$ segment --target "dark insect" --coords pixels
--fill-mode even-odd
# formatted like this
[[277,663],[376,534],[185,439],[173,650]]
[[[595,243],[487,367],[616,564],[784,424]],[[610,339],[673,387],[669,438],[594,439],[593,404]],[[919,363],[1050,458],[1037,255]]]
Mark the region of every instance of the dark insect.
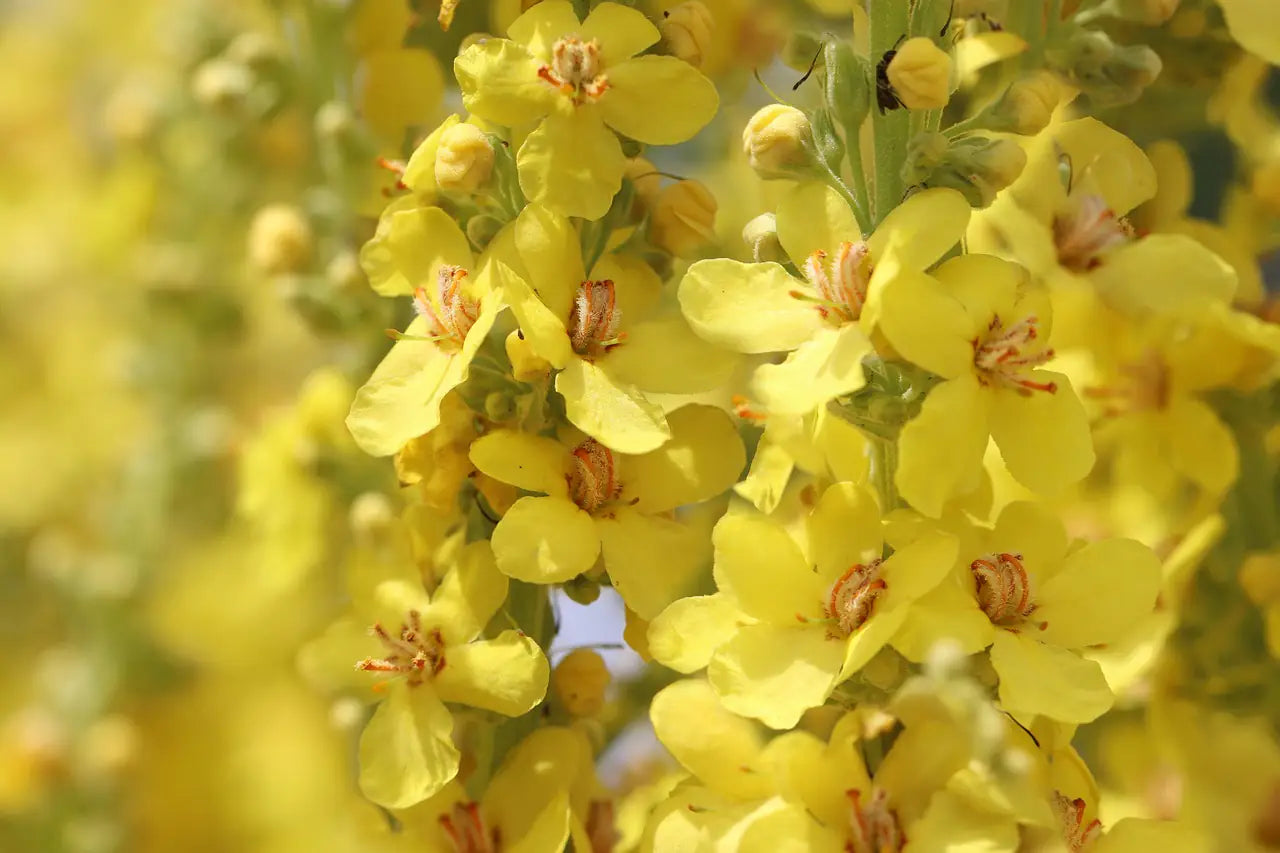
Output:
[[881,114],[904,107],[904,105],[897,95],[887,77],[887,69],[897,52],[897,45],[902,42],[903,37],[899,37],[893,48],[885,52],[876,67],[876,96],[877,106]]

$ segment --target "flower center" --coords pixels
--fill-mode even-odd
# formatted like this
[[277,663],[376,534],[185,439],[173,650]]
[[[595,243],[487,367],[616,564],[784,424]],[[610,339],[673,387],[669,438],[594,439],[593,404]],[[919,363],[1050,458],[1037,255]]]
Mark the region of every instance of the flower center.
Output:
[[985,385],[995,385],[1013,390],[1023,395],[1030,395],[1033,391],[1056,392],[1057,388],[1055,382],[1037,382],[1030,372],[1054,357],[1054,351],[1048,348],[1031,351],[1038,339],[1038,317],[1029,316],[1016,323],[1006,327],[998,316],[993,317],[985,335],[973,340],[974,360],[979,380]]
[[599,281],[586,281],[581,283],[575,298],[568,331],[574,353],[589,359],[598,358],[622,342],[626,337],[618,331],[622,318],[622,313],[616,302],[616,288],[614,282],[608,279]]
[[607,78],[602,72],[602,63],[598,41],[594,39],[584,42],[576,36],[567,36],[556,41],[553,46],[551,63],[539,67],[538,76],[546,83],[572,99],[575,105],[598,100],[610,88]]
[[824,606],[825,616],[833,622],[832,638],[847,638],[871,617],[877,599],[887,588],[887,584],[880,576],[881,560],[874,560],[866,564],[855,564],[833,583]]
[[1166,362],[1155,352],[1149,352],[1143,359],[1123,365],[1120,369],[1118,381],[1111,385],[1087,387],[1084,393],[1090,398],[1102,401],[1106,404],[1103,416],[1118,416],[1126,412],[1159,411],[1167,407],[1171,393],[1169,368]]
[[1032,601],[1032,592],[1029,578],[1022,564],[1022,555],[1011,553],[986,554],[973,561],[970,566],[974,578],[978,603],[993,624],[1004,627],[1013,627],[1019,625],[1035,611],[1037,605]]
[[592,514],[602,506],[618,498],[623,488],[617,474],[616,461],[612,452],[602,444],[592,439],[588,439],[572,450],[572,467],[567,477],[570,498],[580,509]]
[[812,294],[801,291],[791,291],[791,297],[813,302],[820,315],[837,324],[853,322],[859,318],[866,299],[872,269],[869,246],[863,241],[840,243],[833,259],[829,260],[828,252],[817,250],[810,254],[803,267],[803,275],[816,293]]
[[1058,791],[1054,791],[1052,802],[1053,809],[1060,823],[1063,841],[1070,853],[1081,853],[1089,848],[1102,832],[1101,822],[1096,818],[1085,825],[1084,819],[1086,803],[1082,798],[1069,799]]
[[443,265],[437,274],[436,301],[432,300],[427,288],[419,287],[414,291],[414,307],[416,312],[427,319],[431,327],[431,338],[446,351],[455,352],[461,349],[467,334],[479,316],[480,308],[479,303],[464,293],[462,287],[467,271],[459,266]]
[[393,635],[377,622],[372,627],[369,632],[381,640],[386,650],[386,656],[382,658],[366,658],[356,663],[356,670],[404,675],[409,686],[418,686],[428,675],[434,676],[444,669],[446,664],[444,639],[438,627],[424,632],[419,611],[410,610],[397,635]]
[[1132,239],[1134,230],[1125,219],[1117,217],[1101,196],[1093,193],[1071,193],[1066,211],[1055,216],[1052,226],[1059,265],[1076,272],[1086,272],[1100,266],[1102,253]]
[[454,853],[500,853],[502,846],[501,831],[496,827],[489,831],[476,802],[454,803],[449,812],[440,816],[438,820],[441,827],[452,843]]
[[896,813],[889,805],[887,793],[883,789],[875,788],[864,803],[861,798],[861,792],[855,789],[846,790],[846,796],[850,802],[850,816],[849,837],[845,847],[846,853],[896,853],[905,847],[906,840]]

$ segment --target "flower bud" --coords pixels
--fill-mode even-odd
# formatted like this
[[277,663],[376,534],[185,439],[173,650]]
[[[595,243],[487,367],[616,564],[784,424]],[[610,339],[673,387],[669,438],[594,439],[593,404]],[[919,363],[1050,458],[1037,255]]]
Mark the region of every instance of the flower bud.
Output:
[[364,492],[353,500],[348,513],[348,522],[351,530],[359,538],[370,538],[387,529],[395,520],[395,513],[390,500],[386,495],[378,492]]
[[434,166],[434,173],[438,186],[445,191],[464,192],[474,192],[489,181],[494,165],[494,149],[484,132],[474,125],[467,123],[458,123],[447,128],[441,136]]
[[530,342],[517,330],[510,333],[505,340],[505,350],[512,366],[513,376],[517,381],[526,382],[532,381],[546,375],[550,369],[550,364],[535,353]]
[[229,110],[243,103],[253,86],[253,77],[246,65],[221,58],[215,58],[205,62],[196,69],[191,84],[193,97],[200,103],[208,107]]
[[612,678],[601,656],[593,650],[579,648],[571,652],[555,667],[551,679],[555,694],[567,712],[573,717],[588,717],[597,715],[604,707],[606,690]]
[[778,235],[776,217],[774,213],[763,213],[749,221],[743,228],[742,239],[750,249],[754,262],[781,262],[786,259]]
[[847,131],[855,130],[862,124],[870,110],[872,89],[874,85],[874,70],[868,60],[856,52],[847,41],[833,38],[825,43],[823,59],[825,66],[824,95],[828,110]]
[[806,115],[796,108],[782,104],[772,104],[758,110],[747,123],[743,133],[743,145],[750,165],[765,178],[779,176],[809,163],[810,155],[807,147],[812,141],[812,128]]
[[263,34],[254,32],[246,32],[239,35],[231,42],[226,51],[227,58],[251,68],[261,68],[269,65],[279,60],[280,56],[279,48],[273,40]]
[[1016,179],[1026,164],[1026,155],[1020,145],[1009,139],[998,139],[977,135],[969,135],[948,143],[944,135],[935,133],[922,135],[912,141],[903,175],[909,183],[930,187],[947,187],[960,191],[974,208],[990,205],[998,192]]
[[313,248],[313,236],[310,223],[297,208],[282,203],[265,207],[258,211],[250,225],[248,251],[251,264],[261,272],[271,275],[302,272],[309,265]]
[[659,23],[659,28],[669,53],[695,67],[701,67],[711,42],[714,28],[714,19],[708,8],[699,0],[688,0],[663,13],[663,19]]
[[1017,79],[1006,91],[994,107],[992,113],[991,129],[1004,130],[1023,135],[1034,135],[1046,127],[1066,94],[1066,90],[1058,76],[1052,72],[1041,70]]
[[937,47],[930,38],[916,37],[907,40],[897,49],[886,70],[887,79],[901,103],[909,109],[939,109],[945,106],[949,99],[952,60],[948,54]]
[[677,257],[690,257],[699,249],[713,240],[717,204],[713,195],[702,183],[692,180],[684,180],[666,187],[659,193],[652,209],[649,227],[649,239],[655,246]]
[[1158,26],[1169,20],[1178,9],[1181,0],[1112,0],[1107,4],[1111,13],[1121,18],[1148,26]]
[[1098,31],[1080,31],[1064,44],[1045,55],[1051,68],[1061,73],[1084,92],[1099,106],[1115,106],[1134,102],[1158,75],[1162,66],[1159,56],[1145,45],[1117,46],[1105,33]]
[[624,170],[624,177],[631,181],[635,197],[635,204],[640,214],[652,208],[661,190],[661,176],[656,166],[643,157],[636,156],[627,160]]

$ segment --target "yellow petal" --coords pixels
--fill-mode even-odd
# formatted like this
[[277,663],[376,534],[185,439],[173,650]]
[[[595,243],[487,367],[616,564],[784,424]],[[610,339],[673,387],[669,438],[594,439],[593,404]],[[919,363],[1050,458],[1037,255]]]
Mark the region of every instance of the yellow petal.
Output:
[[857,324],[847,324],[838,328],[824,328],[789,354],[781,364],[765,364],[757,369],[752,382],[753,394],[769,412],[783,415],[807,413],[835,398],[856,391],[865,385],[866,379],[862,366],[862,359],[872,352],[872,344]]
[[967,801],[956,794],[944,790],[937,793],[920,819],[911,824],[911,853],[1014,853],[1020,846],[1019,826],[1014,819],[974,807]]
[[606,70],[644,50],[658,41],[660,37],[659,31],[642,12],[621,4],[610,2],[603,2],[593,7],[579,30],[583,40],[597,39]]
[[374,290],[383,295],[397,295],[411,293],[415,287],[422,286],[435,291],[437,271],[444,265],[459,266],[474,275],[474,258],[466,237],[453,219],[438,207],[420,207],[397,212],[391,216],[383,245],[398,276],[392,275],[379,286],[375,283]]
[[822,607],[825,590],[822,579],[809,568],[798,546],[781,525],[765,517],[738,513],[723,516],[712,531],[715,554],[714,575],[718,588],[749,616],[783,626],[798,625],[797,614],[816,619],[823,618]]
[[406,808],[435,794],[457,774],[460,755],[452,740],[452,717],[428,685],[413,688],[400,681],[391,685],[386,699],[380,704],[361,735],[359,747],[360,789],[371,801],[387,808]]
[[1274,6],[1265,0],[1219,0],[1230,34],[1246,49],[1272,63],[1280,63],[1280,23],[1276,19]]
[[569,455],[564,445],[550,438],[505,429],[495,431],[481,437],[472,443],[469,452],[470,459],[479,471],[500,481],[511,484],[523,490],[562,496],[567,492],[565,478],[568,471]]
[[1084,118],[1058,124],[1052,132],[1052,144],[1046,153],[1056,162],[1057,154],[1053,144],[1069,159],[1073,174],[1073,185],[1086,181],[1103,195],[1109,208],[1118,215],[1124,215],[1153,196],[1157,188],[1155,170],[1143,151],[1125,135],[1092,118]]
[[514,246],[519,256],[519,272],[551,313],[564,326],[571,312],[579,286],[585,277],[582,255],[578,234],[570,220],[540,205],[532,204],[525,207],[516,219],[513,231]]
[[1238,278],[1232,267],[1202,244],[1182,234],[1159,233],[1146,236],[1106,253],[1100,265],[1089,274],[1104,299],[1122,310],[1139,313],[1188,314],[1204,310],[1215,304],[1228,304],[1235,292]]
[[1027,50],[1028,44],[1024,39],[1013,33],[1005,31],[992,31],[962,38],[955,46],[957,74],[963,79],[987,66],[1021,54]]
[[649,714],[656,736],[682,766],[705,784],[720,792],[745,799],[768,796],[772,783],[760,762],[763,739],[758,726],[726,710],[712,687],[701,679],[677,681],[658,692],[652,699]]
[[695,262],[680,281],[678,295],[682,310],[696,333],[704,339],[741,353],[758,353],[791,350],[811,337],[826,324],[812,305],[788,295],[800,285],[778,263],[746,264],[728,259],[715,259]]
[[798,185],[779,200],[776,214],[778,239],[793,264],[801,269],[813,251],[835,252],[842,242],[858,242],[862,237],[857,221],[845,200],[827,184],[815,181],[808,181]]
[[628,454],[639,454],[654,450],[670,439],[671,433],[661,407],[650,401],[638,389],[621,387],[597,365],[574,357],[556,377],[556,389],[565,399],[566,415],[571,423],[617,452]]
[[708,668],[709,679],[726,708],[735,713],[755,718],[775,729],[792,729],[806,710],[822,705],[830,695],[843,658],[844,643],[827,639],[825,627],[820,625],[784,628],[767,625],[749,625],[741,628],[733,638],[716,652]]
[[885,594],[877,604],[883,611],[905,608],[936,587],[947,576],[957,557],[958,542],[957,538],[941,530],[930,530],[916,540],[894,552],[882,565],[880,570],[887,587]]
[[623,464],[623,489],[618,501],[644,513],[662,513],[683,505],[701,502],[724,492],[736,481],[745,464],[745,450],[732,419],[722,410],[712,406],[690,405],[676,410],[667,417],[673,438],[655,451],[626,459]]
[[713,83],[686,62],[671,56],[646,55],[608,66],[607,73],[610,87],[599,103],[605,123],[624,136],[649,145],[673,145],[690,139],[714,117],[720,101]]
[[703,531],[669,519],[646,515],[621,507],[608,518],[602,518],[597,524],[605,566],[613,585],[630,610],[646,620],[657,616],[665,607],[696,586],[697,579],[712,558]]
[[899,492],[910,505],[925,515],[938,517],[947,501],[972,489],[978,482],[988,435],[988,398],[973,375],[965,375],[934,387],[926,397],[919,414],[904,425],[899,438],[899,459],[895,480]]
[[997,389],[991,394],[990,425],[991,433],[1011,474],[1026,487],[1045,494],[1056,494],[1084,477],[1093,467],[1095,456],[1087,415],[1068,378],[1062,374],[1041,370],[1031,372],[1035,382],[1056,384],[1056,392],[1036,392],[1023,396],[1007,389]]
[[949,577],[909,607],[904,622],[891,641],[895,649],[914,662],[924,662],[936,644],[944,640],[956,644],[963,654],[975,654],[991,644],[995,630],[986,615],[979,609],[972,593],[967,592]]
[[1174,397],[1162,414],[1162,422],[1166,430],[1173,467],[1211,494],[1218,494],[1226,490],[1236,479],[1239,473],[1239,452],[1233,434],[1212,409],[1200,400],[1189,397]]
[[553,45],[558,39],[576,34],[581,27],[571,3],[566,0],[543,0],[524,11],[509,27],[507,33],[511,40],[524,47],[543,62],[551,58]]
[[991,255],[965,254],[945,261],[932,273],[944,290],[959,301],[969,315],[972,330],[975,334],[988,328],[993,316],[1012,320],[1019,288],[1028,276],[1020,266]]
[[[1119,821],[1091,846],[1090,853],[1145,853],[1150,850],[1162,853],[1207,853],[1216,848],[1203,831],[1182,822],[1126,818]],[[1280,35],[1274,51],[1280,57]]]
[[867,305],[861,318],[864,329],[877,328],[906,360],[945,378],[953,378],[973,370],[973,327],[964,306],[929,275],[903,267],[895,255],[882,260],[873,274]]
[[819,576],[827,582],[833,582],[852,566],[880,558],[882,546],[880,511],[876,495],[865,485],[850,483],[836,483],[825,491],[807,519],[810,558]]
[[870,661],[890,640],[898,632],[906,617],[906,608],[900,608],[895,610],[882,609],[878,612],[873,612],[870,618],[849,636],[845,649],[837,683],[843,682],[851,677]]
[[1029,501],[1016,501],[1007,505],[1000,513],[991,536],[992,547],[1003,552],[1020,554],[1023,564],[1035,580],[1044,581],[1061,567],[1067,552],[1069,541],[1064,525],[1056,513],[1047,506]]
[[447,571],[423,612],[424,625],[439,626],[447,644],[467,643],[476,638],[505,601],[508,589],[508,579],[498,570],[490,544],[482,540],[465,545],[458,554],[453,566]]
[[681,673],[692,673],[707,666],[714,652],[736,632],[742,614],[725,595],[718,594],[681,598],[670,605],[649,624],[647,637],[650,654],[662,665]]
[[656,393],[687,394],[711,390],[725,383],[737,368],[741,360],[737,354],[710,343],[694,334],[687,321],[677,313],[627,326],[625,342],[608,353],[604,363],[606,370],[620,381]]
[[913,194],[901,204],[891,210],[867,241],[872,253],[873,263],[878,263],[891,249],[904,267],[912,271],[922,271],[930,267],[959,242],[965,232],[971,212],[969,204],[958,191],[944,188],[932,188]]
[[589,107],[581,107],[569,114],[552,113],[526,138],[517,155],[520,186],[529,201],[542,205],[562,215],[579,217],[590,220],[598,219],[606,213],[621,184],[625,161],[619,141],[601,122],[599,115]]
[[545,655],[534,640],[517,631],[507,630],[491,640],[468,643],[446,649],[444,669],[436,676],[433,682],[442,700],[471,706],[514,717],[527,712],[537,705],[545,695],[550,671]]
[[1111,707],[1114,698],[1099,666],[1071,651],[1042,643],[1030,637],[1001,630],[997,632],[991,648],[991,662],[999,677],[999,697],[1004,710],[1016,715],[1043,715],[1062,722],[1081,723],[1092,721]]
[[500,521],[492,534],[492,545],[499,569],[510,577],[533,583],[558,583],[566,581],[591,568],[599,554],[600,540],[591,517],[567,499],[552,497],[523,497],[516,502]]
[[535,354],[560,370],[573,359],[572,345],[566,329],[564,315],[558,315],[551,310],[525,280],[503,261],[495,259],[489,266],[493,280],[501,291],[503,301],[510,305],[519,325],[521,333],[528,341]]
[[1071,554],[1060,571],[1047,581],[1036,594],[1037,609],[1032,617],[1032,621],[1044,623],[1047,627],[1033,633],[1043,642],[1070,648],[1115,642],[1131,631],[1133,626],[1152,613],[1160,586],[1161,564],[1149,547],[1130,539],[1109,539],[1092,543]]

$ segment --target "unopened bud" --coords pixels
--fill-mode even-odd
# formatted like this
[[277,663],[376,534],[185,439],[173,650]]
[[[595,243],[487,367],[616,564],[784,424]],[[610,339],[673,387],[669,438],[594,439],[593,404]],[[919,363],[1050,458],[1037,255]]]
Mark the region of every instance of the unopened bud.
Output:
[[253,76],[245,65],[222,58],[215,58],[205,62],[196,69],[191,84],[193,97],[200,103],[208,107],[229,110],[241,104],[248,95],[253,86]]
[[1161,62],[1157,54],[1145,45],[1117,46],[1104,32],[1083,29],[1062,45],[1045,53],[1051,68],[1061,73],[1090,97],[1098,106],[1115,106],[1134,102],[1158,75],[1161,69]]
[[352,250],[342,250],[333,256],[325,268],[325,277],[335,288],[349,290],[362,289],[368,285],[357,256]]
[[550,363],[536,354],[530,342],[518,330],[510,332],[505,341],[505,350],[512,367],[513,376],[517,381],[526,382],[535,380],[546,375],[550,369]]
[[1025,167],[1026,155],[1020,145],[1010,139],[997,139],[973,134],[950,142],[940,134],[924,134],[912,141],[904,176],[908,183],[931,187],[945,187],[959,190],[974,208],[989,206],[999,191],[1014,181]]
[[611,677],[602,657],[595,651],[588,649],[574,649],[555,667],[551,679],[556,695],[567,712],[574,717],[588,717],[597,715],[604,708],[605,696]]
[[897,49],[886,70],[887,79],[901,104],[909,109],[939,109],[945,106],[949,100],[952,60],[948,53],[942,51],[930,38],[916,37],[907,40]]
[[627,160],[624,172],[624,177],[631,182],[634,194],[635,214],[640,215],[652,208],[661,190],[661,175],[656,166],[645,158],[637,156]]
[[991,130],[1004,130],[1023,135],[1033,135],[1044,129],[1050,122],[1053,114],[1067,94],[1066,89],[1057,75],[1049,71],[1041,70],[1020,78],[1010,85],[992,110]]
[[824,94],[828,110],[847,131],[855,130],[862,124],[870,109],[872,88],[874,84],[874,70],[868,60],[856,52],[846,40],[833,38],[825,44],[823,58],[825,67]]
[[1117,17],[1147,26],[1158,26],[1169,20],[1179,8],[1181,0],[1110,0],[1107,4],[1108,10]]
[[468,239],[476,246],[484,247],[493,239],[502,228],[504,223],[493,216],[486,214],[478,214],[467,220],[464,230]]
[[749,221],[743,228],[742,238],[751,251],[753,260],[757,262],[781,262],[786,258],[778,236],[776,216],[772,213],[763,213]]
[[298,209],[290,205],[279,204],[263,207],[255,216],[249,228],[249,259],[253,266],[262,272],[271,275],[302,272],[310,264],[313,247],[313,234],[309,222]]
[[661,190],[653,206],[649,227],[649,239],[655,246],[677,257],[687,258],[714,239],[714,226],[717,207],[715,197],[702,183],[692,180],[684,180],[670,185]]
[[659,28],[669,53],[695,67],[701,66],[711,43],[714,27],[714,19],[708,8],[699,0],[688,0],[663,13],[663,18],[659,23]]
[[764,177],[776,177],[792,172],[808,163],[810,159],[808,147],[812,140],[812,128],[806,115],[798,109],[784,104],[772,104],[758,110],[747,123],[743,133],[743,145],[750,165]]
[[474,125],[466,123],[458,123],[447,128],[441,136],[434,166],[434,172],[437,184],[442,190],[458,192],[474,192],[488,182],[494,167],[494,148],[484,132]]
[[395,514],[390,499],[384,494],[377,492],[366,492],[357,496],[351,505],[348,515],[348,522],[351,530],[358,537],[371,537],[384,530],[395,521]]
[[260,68],[271,64],[279,59],[281,53],[275,42],[263,34],[254,32],[247,32],[239,35],[231,42],[226,51],[227,58],[251,68]]
[[315,128],[318,135],[323,138],[336,140],[348,138],[357,128],[356,120],[350,106],[338,101],[327,101],[317,110],[314,121]]

